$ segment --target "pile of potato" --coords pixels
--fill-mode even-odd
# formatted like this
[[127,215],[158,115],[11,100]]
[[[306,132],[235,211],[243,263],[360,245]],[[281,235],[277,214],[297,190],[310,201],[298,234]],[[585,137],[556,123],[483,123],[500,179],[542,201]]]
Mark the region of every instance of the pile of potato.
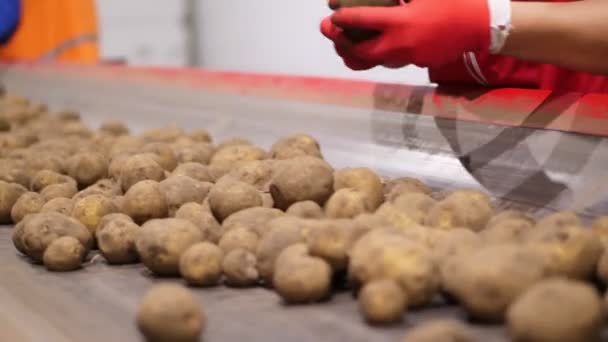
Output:
[[[560,212],[537,220],[525,213],[511,210],[498,212],[489,196],[477,190],[464,189],[447,193],[435,192],[418,180],[410,178],[385,179],[368,168],[335,169],[324,159],[319,143],[306,133],[282,137],[267,150],[240,138],[215,143],[204,129],[188,132],[173,126],[151,129],[135,136],[120,122],[106,122],[96,130],[84,126],[77,113],[69,111],[54,113],[19,96],[7,94],[0,98],[0,224],[16,223],[12,239],[17,250],[52,271],[72,271],[82,267],[95,249],[111,264],[142,263],[153,275],[182,277],[189,286],[207,287],[222,284],[234,287],[264,286],[274,290],[286,304],[303,304],[329,300],[336,289],[350,288],[356,296],[363,317],[370,325],[399,323],[410,309],[418,310],[441,301],[459,304],[475,322],[505,322],[514,341],[597,341],[606,313],[598,290],[608,283],[608,218],[599,218],[590,229],[573,212]],[[162,341],[194,341],[205,327],[205,315],[190,292],[180,285],[160,285],[145,296],[137,318],[138,326],[147,339]],[[407,341],[474,341],[473,334],[464,322],[439,321],[413,329],[406,337]]]

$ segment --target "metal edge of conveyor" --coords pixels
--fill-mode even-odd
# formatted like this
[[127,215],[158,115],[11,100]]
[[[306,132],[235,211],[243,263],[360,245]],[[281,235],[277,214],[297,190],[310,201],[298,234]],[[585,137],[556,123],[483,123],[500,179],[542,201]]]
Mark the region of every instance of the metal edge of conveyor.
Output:
[[[89,73],[68,69],[30,66],[3,68],[1,81],[9,90],[29,96],[35,101],[47,103],[52,109],[73,108],[81,111],[86,122],[94,126],[107,119],[121,119],[138,131],[150,127],[172,123],[188,128],[207,128],[217,140],[232,137],[245,137],[264,147],[269,147],[278,137],[297,132],[310,133],[320,140],[325,157],[336,167],[363,166],[373,168],[386,177],[412,176],[421,179],[436,189],[477,188],[489,192],[502,208],[519,208],[540,215],[557,210],[571,209],[588,219],[608,212],[603,173],[608,167],[608,151],[605,137],[512,125],[500,125],[489,121],[454,118],[417,112],[411,102],[394,107],[383,105],[375,106],[372,100],[358,98],[353,90],[353,106],[345,105],[345,100],[324,102],[319,100],[326,89],[319,87],[315,90],[290,89],[289,97],[277,90],[283,85],[279,82],[264,84],[270,91],[265,93],[255,92],[256,84],[241,76],[242,86],[230,88],[219,82],[207,80],[205,87],[171,77],[155,77],[153,72],[135,77],[128,69]],[[570,106],[561,106],[562,113],[571,123],[573,111]],[[349,87],[335,91],[348,98]],[[502,110],[485,103],[486,107],[494,111]]]

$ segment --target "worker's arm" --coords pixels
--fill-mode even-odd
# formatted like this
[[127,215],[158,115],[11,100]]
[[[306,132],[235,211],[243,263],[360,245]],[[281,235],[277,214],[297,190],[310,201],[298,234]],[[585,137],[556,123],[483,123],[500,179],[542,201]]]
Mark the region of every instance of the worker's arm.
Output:
[[20,15],[20,0],[0,0],[0,44],[6,43],[11,37],[16,30],[19,21]]
[[511,2],[512,29],[500,54],[512,56],[524,60],[553,64],[575,70],[608,75],[608,0],[585,0],[580,1],[561,3],[525,2]]
[[[530,61],[555,64],[579,71],[608,74],[608,0],[585,0],[565,3],[529,2],[502,0],[414,0],[403,6],[381,8],[377,7],[342,8],[323,21],[321,31],[334,42],[336,49],[347,64],[355,64],[358,69],[368,69],[378,65],[401,66],[412,64],[424,67],[439,68],[460,58],[465,51],[488,51]],[[349,42],[342,30],[351,28],[379,31],[379,35],[373,39],[359,43]],[[497,32],[509,32],[508,39],[502,40]],[[511,30],[502,30],[503,26]]]

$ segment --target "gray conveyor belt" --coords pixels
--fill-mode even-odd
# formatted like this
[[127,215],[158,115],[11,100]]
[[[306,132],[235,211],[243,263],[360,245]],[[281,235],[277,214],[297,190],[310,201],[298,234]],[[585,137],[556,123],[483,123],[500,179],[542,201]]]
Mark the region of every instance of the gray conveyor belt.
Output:
[[[107,119],[121,119],[136,131],[172,123],[187,128],[207,128],[217,140],[232,137],[244,137],[266,148],[279,137],[296,132],[310,133],[320,141],[326,159],[336,167],[359,166],[371,167],[386,177],[410,176],[421,179],[436,189],[479,188],[491,193],[501,207],[521,208],[539,214],[570,207],[587,219],[607,212],[604,173],[608,166],[608,156],[605,138],[523,128],[512,128],[393,112],[374,111],[231,94],[218,94],[176,85],[165,85],[126,80],[122,82],[56,74],[40,74],[10,70],[3,73],[2,80],[9,90],[25,95],[54,109],[72,108],[81,111],[85,121],[94,126]],[[9,229],[0,229],[0,341],[139,341],[133,321],[136,305],[144,290],[150,286],[152,279],[138,266],[111,268],[95,258],[83,271],[65,275],[48,274],[39,266],[31,266],[17,256],[11,243]],[[205,336],[205,341],[398,341],[413,324],[440,317],[464,317],[459,308],[442,306],[409,313],[403,324],[389,328],[371,328],[362,323],[354,300],[346,293],[336,295],[329,303],[300,307],[283,307],[275,294],[263,289],[241,290],[215,288],[196,292],[204,302],[209,318],[209,328]],[[475,325],[480,341],[506,341],[503,327]]]

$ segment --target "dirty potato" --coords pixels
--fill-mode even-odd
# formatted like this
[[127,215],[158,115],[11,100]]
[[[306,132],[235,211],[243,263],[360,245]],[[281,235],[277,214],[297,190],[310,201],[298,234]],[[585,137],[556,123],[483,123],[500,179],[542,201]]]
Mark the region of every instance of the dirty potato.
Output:
[[582,282],[562,279],[550,279],[537,284],[521,295],[509,309],[507,316],[508,331],[513,341],[518,342],[530,341],[541,342],[558,342],[567,341],[576,342],[599,341],[605,317],[600,296],[595,288]]
[[281,161],[277,165],[277,171],[270,185],[270,191],[274,200],[276,207],[285,211],[289,206],[297,202],[311,200],[322,206],[332,193],[333,181],[333,170],[330,165],[321,159],[308,156]]
[[147,180],[151,180],[159,182],[165,178],[165,174],[163,169],[153,158],[146,154],[137,154],[129,157],[125,160],[120,169],[120,182],[123,192],[127,192],[132,186],[141,181]]
[[161,284],[155,286],[146,293],[138,307],[136,317],[136,321],[138,329],[148,341],[169,342],[195,342],[200,340],[200,335],[204,331],[206,324],[206,316],[199,301],[192,292],[180,285],[174,284]]
[[339,170],[334,173],[334,182],[333,186],[335,191],[344,188],[353,188],[365,194],[367,199],[368,206],[372,212],[381,205],[384,199],[382,180],[375,172],[368,168],[348,168],[346,169]]
[[57,272],[63,272],[72,271],[80,268],[83,261],[86,255],[87,250],[77,239],[71,236],[64,236],[56,239],[51,242],[43,253],[43,263],[47,270]]
[[322,156],[319,143],[312,137],[306,134],[294,134],[280,139],[273,144],[270,150],[270,157],[274,159],[289,159],[302,156],[310,156],[320,158],[322,158]]
[[18,200],[23,194],[27,192],[26,188],[18,184],[14,183],[8,183],[0,180],[0,224],[8,224],[12,222],[11,213],[13,207]]
[[201,231],[204,240],[214,243],[218,243],[222,235],[222,228],[209,209],[205,209],[204,206],[198,203],[186,203],[178,209],[175,215],[176,218],[188,220],[196,226]]
[[401,320],[407,308],[407,298],[402,289],[396,281],[387,279],[385,280],[377,280],[367,283],[362,289],[359,294],[359,309],[368,323],[375,324],[388,324],[398,322]]
[[160,188],[159,183],[151,180],[145,180],[134,185],[125,193],[122,211],[131,217],[136,223],[141,224],[149,220],[159,218],[164,218],[168,216],[168,210],[167,201]]
[[325,213],[319,204],[313,201],[300,201],[302,202],[297,202],[293,204],[286,210],[286,214],[289,215],[306,219],[321,219],[326,217]]
[[11,217],[13,222],[17,223],[24,219],[23,218],[29,214],[32,214],[40,212],[45,202],[42,196],[35,192],[27,192],[22,194],[16,202],[11,210]]
[[199,229],[190,222],[182,219],[155,219],[147,222],[140,229],[135,242],[136,249],[144,265],[153,273],[160,276],[174,276],[179,274],[179,264],[180,258],[185,251],[193,245],[203,241],[203,236]]
[[313,257],[307,254],[307,246],[304,244],[297,244],[284,249],[278,256],[276,262],[276,269],[273,276],[273,285],[276,291],[286,303],[293,304],[299,304],[316,302],[321,300],[328,296],[330,292],[332,275],[331,267],[321,258]]
[[123,214],[116,213],[106,215],[102,218],[95,232],[97,242],[100,252],[109,264],[127,264],[137,262],[139,259],[135,246],[135,240],[140,228],[139,226],[135,224],[129,216]]
[[472,253],[461,254],[443,263],[441,270],[442,285],[445,291],[456,299],[466,310],[471,317],[481,321],[492,322],[501,322],[510,304],[529,288],[546,277],[544,259],[541,254],[517,244],[505,245],[488,246]]
[[325,206],[325,213],[327,217],[335,219],[340,218],[353,218],[363,213],[371,212],[373,209],[369,207],[369,202],[365,193],[352,188],[342,188],[333,193],[326,203]]
[[229,177],[222,177],[209,192],[209,204],[212,212],[217,219],[221,222],[236,212],[249,208],[262,206],[262,199],[257,189],[251,185],[233,179]]
[[199,242],[189,247],[181,256],[179,260],[179,271],[181,276],[186,280],[188,284],[195,286],[209,286],[216,285],[222,275],[222,261],[224,254],[220,248],[213,244],[208,242]]
[[167,202],[168,212],[170,217],[174,216],[178,209],[184,204],[191,202],[202,203],[213,185],[210,183],[200,182],[187,176],[170,176],[159,183],[159,187]]
[[459,190],[450,194],[431,208],[425,220],[426,225],[442,229],[448,229],[456,227],[468,228],[474,231],[478,232],[484,229],[487,223],[494,214],[494,209],[488,196],[478,191],[472,190]]

